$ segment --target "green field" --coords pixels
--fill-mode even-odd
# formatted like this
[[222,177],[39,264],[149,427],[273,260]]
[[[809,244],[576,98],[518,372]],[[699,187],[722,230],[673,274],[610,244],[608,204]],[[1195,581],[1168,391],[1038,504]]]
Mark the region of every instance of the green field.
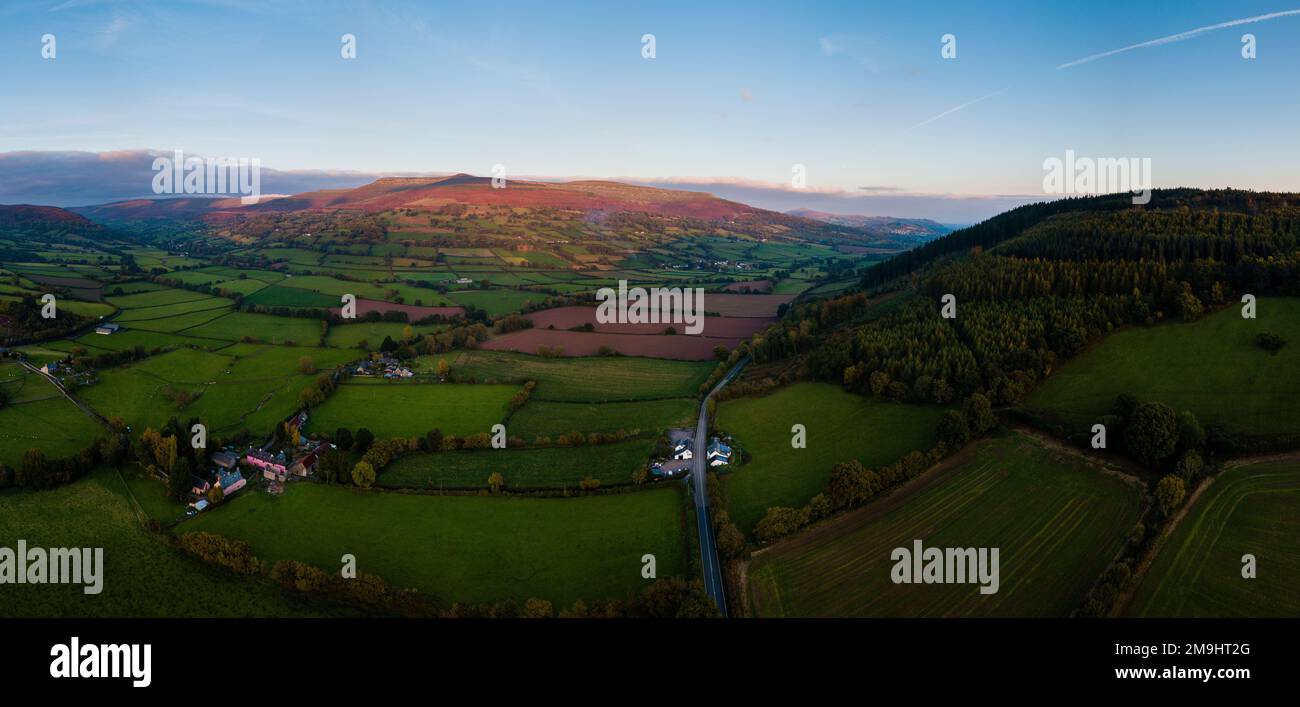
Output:
[[[228,315],[230,307],[218,305],[214,308],[147,319],[124,321],[124,326],[139,330],[168,333],[175,333],[192,328],[196,328]],[[152,310],[138,310],[146,313]]]
[[538,498],[425,495],[356,490],[312,484],[291,484],[282,496],[248,495],[181,525],[179,530],[204,530],[248,541],[258,556],[266,560],[299,559],[331,572],[338,569],[341,555],[354,554],[359,569],[383,576],[392,586],[412,587],[448,602],[480,603],[540,597],[566,608],[576,601],[628,596],[646,584],[640,573],[642,555],[655,554],[660,578],[683,573],[686,566],[681,492],[676,487],[636,493],[567,498]]
[[[943,408],[882,402],[847,393],[837,386],[821,383],[799,383],[762,397],[727,401],[718,407],[716,427],[734,436],[739,444],[753,456],[749,465],[733,466],[725,482],[730,514],[739,527],[748,534],[771,506],[801,507],[823,490],[834,465],[856,458],[869,468],[890,464],[913,451],[927,451],[935,442],[935,429]],[[793,449],[791,427],[797,423],[806,426],[807,448]]]
[[220,348],[230,342],[208,339],[203,339],[126,327],[111,335],[102,335],[91,332],[76,340],[77,344],[88,347],[93,354],[96,349],[111,351],[129,350],[141,345],[147,352],[161,347],[178,346],[190,343],[209,348]]
[[420,370],[433,372],[439,359],[447,359],[453,376],[458,380],[537,381],[532,399],[569,402],[600,402],[695,396],[699,394],[699,387],[715,368],[716,363],[676,361],[635,357],[597,357],[553,359],[509,352],[473,350],[419,358]]
[[[1294,462],[1257,464],[1232,468],[1221,473],[1204,492],[1163,545],[1135,595],[1128,614],[1143,617],[1167,616],[1184,617],[1294,617],[1300,614],[1300,543],[1300,464]],[[1242,555],[1254,554],[1258,566],[1255,579],[1242,578]]]
[[134,308],[125,310],[113,319],[116,323],[126,324],[150,322],[192,313],[226,310],[233,304],[229,299],[215,298],[188,299],[169,304]]
[[494,472],[502,473],[507,489],[564,488],[577,489],[580,482],[589,475],[601,481],[602,486],[630,484],[633,471],[647,464],[653,446],[650,440],[629,440],[620,443],[587,446],[494,450],[480,450],[407,455],[393,462],[381,472],[378,482],[385,486],[431,489],[482,489],[487,487],[487,479]]
[[326,309],[332,307],[337,307],[341,304],[339,297],[297,288],[275,285],[257,289],[253,294],[245,298],[246,302],[267,307],[312,308]]
[[[1027,398],[1027,407],[1059,415],[1074,427],[1087,428],[1100,416],[1110,412],[1119,393],[1130,393],[1142,400],[1163,401],[1178,410],[1192,410],[1204,424],[1219,424],[1233,431],[1262,435],[1300,432],[1300,344],[1300,298],[1260,298],[1256,320],[1242,319],[1239,305],[1230,306],[1195,323],[1169,323],[1150,328],[1129,329],[1113,334],[1054,373]],[[1290,342],[1275,356],[1253,343],[1257,332],[1273,331]]]
[[[238,350],[243,355],[233,356],[234,350],[215,353],[185,348],[151,357],[135,364],[99,371],[99,383],[78,390],[77,395],[106,417],[119,417],[132,426],[160,428],[173,415],[182,420],[197,416],[215,433],[235,432],[243,426],[258,434],[269,432],[277,422],[298,409],[300,392],[314,381],[315,374],[303,374],[298,367],[300,358],[309,357],[317,369],[326,370],[355,358],[355,351],[301,347],[249,346]],[[186,390],[199,396],[182,409],[167,393],[169,385],[173,390]]]
[[539,436],[555,436],[576,431],[586,434],[594,432],[605,433],[638,431],[642,434],[657,435],[670,427],[693,426],[698,405],[696,400],[687,398],[611,403],[578,403],[531,401],[511,417],[508,427],[509,434],[521,437],[530,442]]
[[231,341],[237,341],[246,336],[271,344],[295,343],[301,345],[314,345],[321,339],[321,325],[319,320],[306,318],[286,317],[240,312],[233,312],[185,331],[186,335]]
[[415,304],[417,299],[425,306],[450,306],[454,304],[435,290],[415,287],[397,283],[383,283],[348,281],[325,276],[312,275],[288,277],[277,285],[283,287],[300,289],[317,292],[334,298],[333,306],[338,306],[342,294],[355,294],[358,298],[393,301],[393,298],[388,296],[390,292],[395,292],[397,296],[402,298],[404,304]]
[[[1141,490],[1072,453],[1052,450],[1027,435],[1008,434],[979,442],[935,474],[915,480],[905,488],[766,550],[754,558],[749,569],[749,592],[757,616],[897,617],[1068,616],[1082,601],[1090,586],[1122,549],[1141,511]],[[999,590],[992,594],[981,594],[976,583],[895,584],[891,579],[893,548],[910,547],[917,538],[932,548],[999,548]]]
[[349,348],[357,348],[362,341],[367,343],[370,349],[377,349],[386,337],[390,337],[395,341],[402,341],[406,327],[410,326],[415,334],[432,333],[444,329],[446,325],[411,325],[394,322],[361,322],[352,324],[331,325],[325,343],[329,346]]
[[327,608],[311,606],[285,593],[267,579],[252,579],[201,563],[173,549],[160,537],[146,533],[120,477],[113,470],[101,470],[71,484],[42,492],[11,490],[0,492],[0,538],[7,547],[17,539],[26,540],[29,547],[80,547],[103,548],[103,589],[99,595],[85,595],[81,585],[9,585],[0,590],[0,617],[209,617],[318,616]]
[[494,289],[451,292],[446,296],[456,304],[462,306],[472,306],[484,310],[491,316],[496,317],[520,310],[523,305],[529,301],[536,303],[545,299],[545,295],[537,293],[505,289]]
[[145,309],[155,307],[165,307],[174,306],[182,303],[201,302],[223,303],[230,304],[228,300],[186,290],[170,288],[151,289],[133,294],[128,294],[108,297],[108,301],[119,308],[125,310]]
[[492,426],[503,421],[507,412],[507,403],[519,388],[508,385],[463,385],[436,383],[391,382],[373,379],[352,379],[338,388],[328,399],[313,412],[309,424],[311,431],[331,433],[342,426],[354,430],[367,427],[377,438],[419,437],[436,428],[446,435],[464,436],[490,432]]
[[53,385],[39,375],[28,373],[14,364],[2,364],[0,368],[0,385],[11,398],[11,403],[0,408],[0,462],[15,467],[21,464],[24,453],[31,448],[41,448],[48,459],[59,459],[73,456],[105,433],[104,429],[81,410],[60,395]]

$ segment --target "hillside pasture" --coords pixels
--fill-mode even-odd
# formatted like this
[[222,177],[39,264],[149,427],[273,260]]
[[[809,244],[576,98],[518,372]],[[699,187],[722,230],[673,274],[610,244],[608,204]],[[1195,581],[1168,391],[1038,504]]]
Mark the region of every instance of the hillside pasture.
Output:
[[[103,547],[103,582],[101,594],[85,595],[82,585],[64,584],[6,586],[0,608],[0,617],[55,618],[80,619],[100,617],[250,617],[254,616],[295,617],[354,613],[320,604],[312,605],[285,592],[265,578],[248,578],[205,564],[174,549],[162,537],[146,532],[123,480],[113,470],[103,469],[67,485],[40,492],[9,490],[0,492],[0,538],[23,538],[33,547]],[[198,601],[195,597],[221,597],[222,601]],[[164,510],[151,504],[160,514]]]
[[[1029,435],[1008,434],[983,441],[899,490],[760,552],[750,563],[748,589],[755,615],[766,617],[1066,617],[1080,605],[1092,584],[1122,549],[1140,514],[1142,490],[1071,452],[1051,449]],[[901,547],[911,549],[918,538],[926,548],[999,548],[998,592],[983,595],[976,583],[893,583],[891,551]]]
[[[870,469],[892,463],[913,451],[927,451],[936,441],[935,431],[943,408],[883,402],[854,395],[836,386],[823,383],[800,383],[780,389],[763,397],[729,400],[718,406],[716,427],[734,436],[738,444],[753,456],[749,464],[733,465],[725,483],[731,517],[748,534],[771,506],[801,507],[823,490],[835,464],[857,459]],[[807,448],[793,448],[791,427],[797,423],[806,426]]]
[[[17,392],[19,399],[0,408],[0,462],[15,468],[19,467],[27,450],[33,448],[41,449],[49,460],[72,457],[107,432],[100,425],[75,405],[58,394],[50,383],[38,375],[26,373],[17,384],[10,378],[4,385],[6,392]],[[8,374],[10,366],[4,366],[1,370]]]
[[[1139,617],[1294,617],[1300,614],[1300,544],[1300,463],[1294,461],[1253,464],[1231,468],[1221,473],[1191,507],[1160,550],[1135,595],[1128,614]],[[1242,578],[1242,556],[1253,554],[1258,565],[1256,578]]]
[[[1033,391],[1024,405],[1059,416],[1074,428],[1085,429],[1111,411],[1117,396],[1125,392],[1139,399],[1164,402],[1179,410],[1192,410],[1204,424],[1218,424],[1231,431],[1253,435],[1300,434],[1300,344],[1300,299],[1267,297],[1258,301],[1257,319],[1242,319],[1239,305],[1230,306],[1193,323],[1169,323],[1147,328],[1131,328],[1113,334],[1061,367]],[[1274,355],[1255,344],[1256,335],[1267,330],[1279,335],[1289,342]]]

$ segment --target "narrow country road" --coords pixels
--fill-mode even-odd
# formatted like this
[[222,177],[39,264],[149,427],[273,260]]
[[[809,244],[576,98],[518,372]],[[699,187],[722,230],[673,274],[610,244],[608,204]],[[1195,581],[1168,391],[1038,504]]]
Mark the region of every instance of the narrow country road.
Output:
[[691,478],[693,485],[700,544],[703,578],[707,594],[714,600],[724,618],[728,616],[724,584],[711,520],[707,487],[707,464],[706,455],[709,426],[707,405],[713,395],[735,378],[750,361],[748,356],[737,363],[708,394],[701,403],[694,443]]
[[108,420],[95,410],[69,392],[57,378],[33,366],[24,358],[20,358],[19,363],[29,371],[46,379],[68,400],[78,407],[88,416],[110,431],[114,431]]

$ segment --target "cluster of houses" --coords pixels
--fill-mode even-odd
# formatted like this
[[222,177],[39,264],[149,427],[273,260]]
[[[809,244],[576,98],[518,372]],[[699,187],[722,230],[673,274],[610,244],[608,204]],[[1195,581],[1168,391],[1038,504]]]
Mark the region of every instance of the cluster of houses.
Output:
[[733,262],[728,259],[708,261],[709,260],[700,259],[692,262],[683,262],[667,264],[667,268],[674,270],[708,270],[721,271],[734,270],[743,271],[752,269],[753,265],[745,262],[739,261]]
[[352,375],[362,377],[381,377],[387,379],[408,379],[414,377],[414,372],[407,366],[397,359],[389,357],[382,357],[375,360],[363,360],[354,364],[348,372]]
[[286,481],[293,477],[301,478],[309,476],[315,472],[320,453],[327,447],[324,443],[313,440],[306,440],[288,455],[284,450],[272,452],[264,448],[249,448],[242,455],[233,448],[229,447],[210,456],[215,469],[205,476],[193,475],[191,492],[196,500],[190,504],[192,509],[191,515],[207,508],[209,504],[206,497],[209,490],[215,486],[223,490],[224,497],[228,497],[246,486],[248,481],[240,471],[241,463],[251,470],[253,475],[260,474],[268,483],[267,489],[273,493],[281,492]]
[[[695,454],[694,449],[694,440],[690,438],[680,438],[674,444],[670,459],[653,462],[649,470],[651,478],[655,480],[680,478],[689,474]],[[706,449],[706,462],[711,468],[729,465],[733,454],[732,448],[717,437],[712,437]]]
[[201,512],[210,505],[205,495],[215,486],[221,489],[225,498],[244,488],[247,482],[238,468],[239,456],[231,447],[212,454],[210,460],[214,467],[211,472],[205,475],[196,474],[192,475],[190,492],[196,499],[189,505],[193,513]]
[[315,441],[309,441],[290,456],[283,451],[271,452],[261,448],[248,450],[244,458],[246,463],[260,471],[263,477],[269,481],[283,483],[291,477],[306,477],[314,473],[323,444]]
[[97,377],[93,370],[83,369],[71,363],[52,361],[41,366],[40,372],[49,377],[53,378],[66,387],[89,385],[98,381]]

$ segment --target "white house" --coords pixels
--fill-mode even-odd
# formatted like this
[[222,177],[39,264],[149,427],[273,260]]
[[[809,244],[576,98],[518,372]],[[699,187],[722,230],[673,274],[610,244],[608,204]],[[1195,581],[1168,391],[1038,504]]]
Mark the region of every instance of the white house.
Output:
[[721,442],[716,437],[711,440],[707,450],[707,458],[709,465],[715,467],[729,464],[733,452],[729,446]]
[[684,439],[677,442],[673,450],[673,454],[672,458],[675,460],[689,460],[693,458],[693,440],[689,439]]

